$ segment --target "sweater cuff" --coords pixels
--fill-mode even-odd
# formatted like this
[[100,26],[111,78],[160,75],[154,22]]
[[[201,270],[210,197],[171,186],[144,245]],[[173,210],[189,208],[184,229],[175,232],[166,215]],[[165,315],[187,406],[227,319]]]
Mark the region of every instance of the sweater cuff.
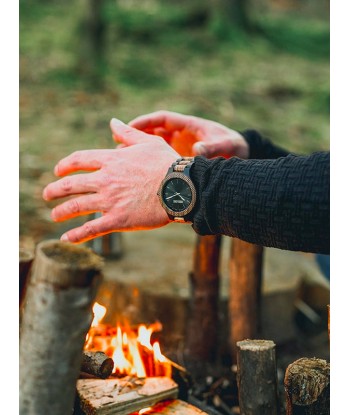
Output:
[[289,152],[282,148],[273,144],[268,138],[264,138],[258,131],[251,129],[247,129],[239,133],[245,138],[249,146],[249,159],[274,159],[287,156],[291,152]]

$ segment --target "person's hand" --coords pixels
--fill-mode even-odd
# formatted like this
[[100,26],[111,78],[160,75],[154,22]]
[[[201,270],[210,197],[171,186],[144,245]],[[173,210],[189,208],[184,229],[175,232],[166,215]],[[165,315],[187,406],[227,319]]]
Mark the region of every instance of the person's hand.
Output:
[[150,134],[161,136],[177,151],[183,156],[190,155],[202,155],[208,158],[219,156],[227,158],[234,156],[245,159],[249,158],[249,145],[241,134],[216,122],[193,116],[185,115],[168,111],[158,111],[153,113],[142,115],[129,122],[129,125]]
[[[43,198],[47,201],[73,196],[57,206],[50,212],[53,220],[59,222],[82,215],[86,215],[96,212],[103,212],[101,217],[88,221],[81,226],[70,230],[61,236],[61,240],[79,243],[116,231],[125,231],[151,229],[166,225],[171,221],[160,203],[157,194],[158,189],[170,166],[180,156],[162,138],[150,135],[133,128],[113,118],[110,124],[113,135],[116,141],[121,142],[125,147],[114,149],[90,150],[78,151],[59,161],[54,170],[56,176],[64,177],[47,185],[43,192]],[[83,173],[66,176],[79,171],[86,171]]]

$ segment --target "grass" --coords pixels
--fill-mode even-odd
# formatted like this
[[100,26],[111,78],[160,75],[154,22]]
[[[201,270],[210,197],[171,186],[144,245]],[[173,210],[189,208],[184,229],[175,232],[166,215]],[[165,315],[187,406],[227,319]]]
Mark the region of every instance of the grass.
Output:
[[118,9],[115,1],[105,0],[104,14],[107,25],[104,60],[97,69],[98,85],[83,72],[81,42],[78,35],[79,4],[75,2],[28,0],[20,3],[20,233],[33,233],[37,227],[36,222],[27,219],[37,212],[42,228],[51,229],[46,206],[41,198],[41,189],[53,178],[52,169],[58,160],[73,151],[88,148],[113,147],[109,125],[110,118],[116,117],[126,122],[140,114],[162,109],[192,114],[215,120],[235,129],[256,128],[279,144],[295,152],[306,153],[329,148],[329,27],[327,21],[312,20],[291,15],[274,16],[270,14],[256,17],[258,32],[248,35],[231,31],[224,37],[206,22],[207,17],[184,3],[151,1],[140,2],[120,1]]

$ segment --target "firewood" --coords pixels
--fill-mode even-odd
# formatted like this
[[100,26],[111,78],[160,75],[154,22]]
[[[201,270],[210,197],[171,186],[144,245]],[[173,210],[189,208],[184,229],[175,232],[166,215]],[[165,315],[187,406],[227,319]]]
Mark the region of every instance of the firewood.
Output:
[[287,415],[330,415],[330,365],[325,360],[316,358],[301,358],[290,364],[287,368],[285,373],[284,384],[287,400]]
[[238,350],[237,361],[237,381],[239,396],[239,406],[242,415],[278,415],[277,375],[275,353],[275,345],[273,341],[265,340],[245,340],[237,343]]
[[79,375],[85,339],[92,321],[92,307],[98,286],[101,280],[102,259],[88,248],[54,240],[48,240],[38,244],[28,287],[23,315],[20,343],[19,364],[20,369],[19,386],[20,392],[19,401],[20,413],[28,415],[59,415],[71,413],[74,403],[76,381]]
[[80,408],[82,412],[88,415],[107,415],[111,414],[128,415],[143,408],[151,406],[165,399],[176,399],[178,395],[178,386],[172,379],[165,377],[159,377],[145,378],[141,379],[129,376],[118,379],[111,378],[103,380],[97,379],[79,379],[77,382],[77,393],[80,403]]
[[114,365],[113,359],[107,356],[104,352],[100,351],[94,352],[96,351],[84,351],[82,358],[81,371],[99,378],[104,379],[109,377],[113,371]]
[[186,353],[190,358],[210,362],[214,361],[216,356],[218,339],[218,320],[219,298],[219,286],[220,278],[218,269],[219,263],[221,239],[221,235],[211,235],[207,236],[198,236],[194,254],[194,268],[192,273],[190,273],[191,293],[189,308],[188,330],[186,338]]
[[233,363],[236,363],[237,355],[237,342],[249,338],[256,338],[259,330],[259,323],[261,295],[262,261],[263,251],[263,247],[245,242],[233,237],[231,248],[230,270],[229,307],[230,333],[230,339]]

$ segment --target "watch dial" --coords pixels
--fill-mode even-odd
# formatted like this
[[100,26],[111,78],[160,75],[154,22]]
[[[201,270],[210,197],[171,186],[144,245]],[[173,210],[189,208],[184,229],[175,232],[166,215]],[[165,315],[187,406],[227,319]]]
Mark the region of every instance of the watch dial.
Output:
[[188,184],[183,180],[179,178],[173,178],[168,181],[163,188],[163,193],[162,195],[164,203],[172,210],[176,212],[180,212],[186,209],[190,204],[192,200],[192,193],[190,188]]

